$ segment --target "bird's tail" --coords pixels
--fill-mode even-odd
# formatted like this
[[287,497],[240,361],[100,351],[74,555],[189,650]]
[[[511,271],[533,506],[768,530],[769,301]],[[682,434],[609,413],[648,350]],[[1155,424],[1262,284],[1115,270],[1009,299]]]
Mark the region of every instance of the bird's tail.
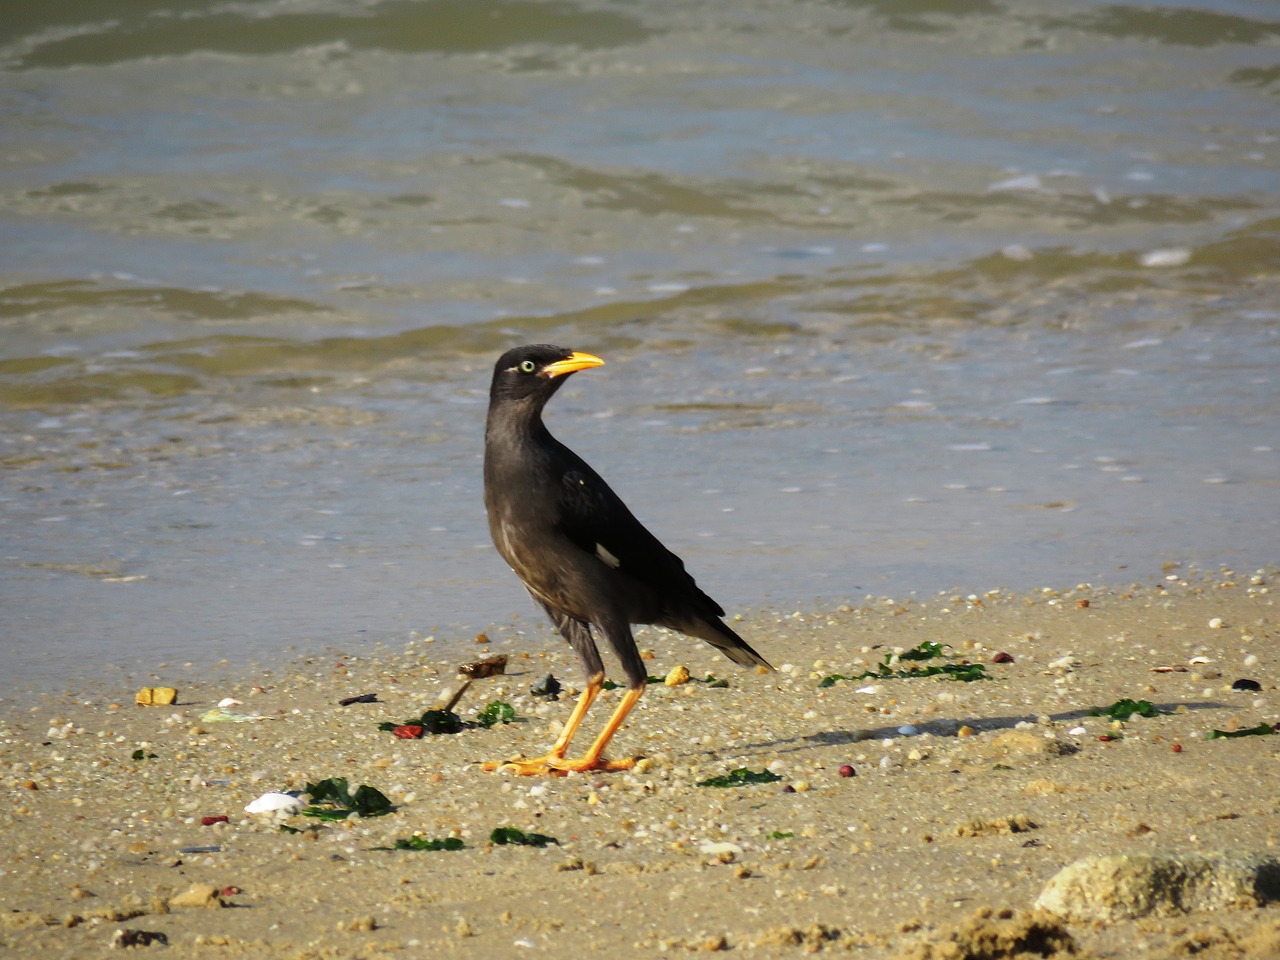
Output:
[[738,665],[746,667],[755,666],[763,666],[770,670],[776,669],[740,636],[717,617],[699,618],[677,628],[689,635],[705,640]]

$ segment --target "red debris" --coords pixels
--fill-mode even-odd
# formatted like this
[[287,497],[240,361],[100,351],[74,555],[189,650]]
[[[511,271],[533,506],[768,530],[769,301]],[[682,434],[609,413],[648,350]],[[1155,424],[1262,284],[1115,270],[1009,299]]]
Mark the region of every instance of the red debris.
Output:
[[1011,663],[1015,662],[1013,656],[1006,652],[999,652],[993,656],[991,662],[1000,664]]
[[853,766],[848,764],[844,764],[839,767],[838,773],[840,777],[847,778],[855,776],[856,772]]
[[393,733],[397,738],[406,739],[418,739],[422,737],[424,728],[421,725],[407,724],[397,726],[393,729]]
[[225,815],[217,815],[215,816],[206,816],[202,818],[201,823],[205,826],[210,826],[219,823],[224,823],[229,822],[229,817]]

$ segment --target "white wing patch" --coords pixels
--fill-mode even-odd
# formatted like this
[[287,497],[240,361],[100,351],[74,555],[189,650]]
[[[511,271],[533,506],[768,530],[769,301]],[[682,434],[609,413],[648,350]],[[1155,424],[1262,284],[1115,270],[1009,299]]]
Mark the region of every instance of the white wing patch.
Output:
[[596,547],[596,553],[599,559],[603,561],[609,567],[616,569],[620,566],[620,560],[601,544],[597,542]]

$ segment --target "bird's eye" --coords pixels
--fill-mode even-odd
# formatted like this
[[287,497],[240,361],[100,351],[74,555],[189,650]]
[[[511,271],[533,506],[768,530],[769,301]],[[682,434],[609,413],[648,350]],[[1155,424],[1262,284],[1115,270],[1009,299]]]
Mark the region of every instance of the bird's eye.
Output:
[[532,373],[538,368],[534,361],[526,359],[520,363],[519,368],[522,372],[528,374]]

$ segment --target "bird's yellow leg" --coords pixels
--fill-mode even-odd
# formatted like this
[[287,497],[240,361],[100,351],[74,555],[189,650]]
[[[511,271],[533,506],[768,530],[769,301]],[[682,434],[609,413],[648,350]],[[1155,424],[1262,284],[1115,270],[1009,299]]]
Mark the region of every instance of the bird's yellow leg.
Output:
[[562,760],[555,765],[557,770],[582,772],[591,770],[614,771],[630,769],[636,762],[635,758],[613,761],[603,759],[602,754],[608,743],[624,723],[626,718],[641,697],[645,687],[628,689],[604,728],[583,756],[575,760]]
[[590,707],[602,690],[604,678],[602,674],[591,677],[566,721],[559,736],[546,754],[537,758],[484,763],[481,768],[487,771],[501,770],[526,775],[531,775],[549,772],[549,764],[558,761],[562,761],[573,738]]
[[521,775],[536,775],[541,774],[564,775],[570,772],[600,771],[609,772],[629,769],[636,763],[634,758],[617,761],[602,759],[602,752],[619,729],[643,693],[644,687],[628,689],[604,728],[583,756],[575,759],[563,758],[573,734],[586,712],[583,701],[588,707],[600,690],[600,681],[593,681],[584,692],[560,737],[545,756],[533,759],[484,764],[483,769],[517,773]]

